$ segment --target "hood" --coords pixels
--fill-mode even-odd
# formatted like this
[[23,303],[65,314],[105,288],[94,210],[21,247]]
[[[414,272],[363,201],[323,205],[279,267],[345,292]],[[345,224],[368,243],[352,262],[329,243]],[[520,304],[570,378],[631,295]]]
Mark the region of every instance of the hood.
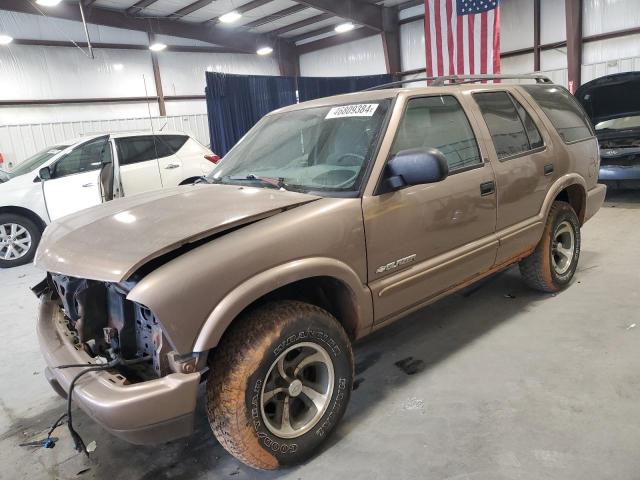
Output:
[[640,72],[629,72],[605,76],[586,83],[577,89],[575,96],[583,106],[590,117],[594,125],[605,120],[626,117],[640,114],[640,97],[638,93],[640,86]]
[[114,282],[122,281],[130,277],[136,270],[149,261],[182,246],[273,215],[287,209],[320,199],[316,196],[272,189],[241,186],[200,184],[156,191],[112,201],[57,220],[46,229],[36,255],[35,264],[45,270],[75,277]]

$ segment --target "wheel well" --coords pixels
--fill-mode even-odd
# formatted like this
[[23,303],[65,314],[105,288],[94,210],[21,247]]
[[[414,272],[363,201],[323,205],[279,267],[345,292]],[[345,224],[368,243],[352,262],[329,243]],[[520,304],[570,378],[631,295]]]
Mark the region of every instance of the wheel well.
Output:
[[203,177],[191,177],[182,181],[179,185],[188,185],[194,183],[194,182]]
[[579,220],[581,225],[584,223],[584,219],[586,206],[586,194],[584,190],[580,185],[575,184],[567,187],[560,192],[558,194],[555,199],[569,203],[574,210]]
[[13,214],[22,216],[27,218],[34,222],[38,226],[42,232],[46,228],[46,224],[39,215],[32,211],[28,209],[22,207],[10,206],[2,206],[0,209],[0,214]]
[[280,300],[299,300],[320,307],[332,314],[342,326],[350,339],[354,341],[358,324],[358,316],[355,298],[350,288],[340,280],[330,277],[323,276],[304,279],[281,287],[256,300],[243,311],[258,307],[266,302]]

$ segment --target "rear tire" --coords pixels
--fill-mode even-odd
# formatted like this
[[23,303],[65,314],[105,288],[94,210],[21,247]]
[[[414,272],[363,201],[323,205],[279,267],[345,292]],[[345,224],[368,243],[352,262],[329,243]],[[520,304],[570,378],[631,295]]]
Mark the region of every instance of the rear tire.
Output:
[[42,234],[41,230],[33,221],[26,217],[16,214],[6,213],[0,215],[0,268],[9,268],[30,263],[33,259]]
[[539,291],[550,293],[556,292],[567,286],[573,277],[579,260],[581,242],[579,221],[575,212],[568,203],[561,201],[555,201],[551,207],[541,239],[533,253],[521,261],[519,265],[522,276],[526,284]]
[[269,470],[302,462],[311,456],[328,436],[345,412],[350,396],[353,378],[353,355],[350,342],[342,327],[332,315],[319,307],[296,301],[279,301],[264,305],[245,314],[232,325],[221,341],[210,362],[210,374],[207,384],[207,414],[213,431],[220,444],[237,459],[254,468]]

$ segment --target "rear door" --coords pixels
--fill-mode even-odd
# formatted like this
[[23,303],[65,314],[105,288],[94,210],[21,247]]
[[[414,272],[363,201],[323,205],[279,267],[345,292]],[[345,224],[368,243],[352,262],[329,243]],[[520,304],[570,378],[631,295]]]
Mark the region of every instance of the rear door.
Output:
[[186,172],[185,166],[190,164],[191,159],[185,149],[184,155],[182,150],[189,138],[187,135],[174,135],[169,134],[165,135],[157,135],[156,137],[158,152],[158,159],[163,185],[166,187],[179,185],[184,180],[190,177],[201,176],[203,172]]
[[126,196],[159,189],[163,187],[159,164],[157,160],[158,156],[158,147],[152,135],[143,135],[139,136],[123,137],[115,139],[118,157],[119,173],[120,183],[122,187],[122,195]]
[[111,161],[111,152],[107,136],[87,142],[75,148],[51,165],[52,178],[42,182],[43,192],[49,216],[52,221],[64,216],[101,203],[102,199],[99,177],[102,165]]
[[473,93],[472,97],[477,105],[484,124],[488,130],[491,141],[487,145],[496,176],[498,209],[497,224],[497,231],[500,237],[500,246],[496,262],[500,264],[534,246],[539,238],[542,225],[535,219],[541,210],[548,189],[553,179],[555,166],[549,154],[547,145],[551,144],[547,131],[538,127],[541,123],[534,111],[525,109],[526,103],[515,97],[510,91],[491,91]]

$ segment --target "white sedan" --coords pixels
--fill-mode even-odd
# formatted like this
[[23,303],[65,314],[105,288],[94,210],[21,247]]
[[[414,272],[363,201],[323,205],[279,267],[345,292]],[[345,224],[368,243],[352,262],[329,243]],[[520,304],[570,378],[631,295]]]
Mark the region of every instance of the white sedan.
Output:
[[178,185],[192,183],[212,170],[220,158],[191,137],[181,133],[128,133],[91,136],[53,146],[25,160],[10,172],[0,174],[0,269],[25,264],[32,260],[42,233],[47,224],[61,217],[115,198]]

